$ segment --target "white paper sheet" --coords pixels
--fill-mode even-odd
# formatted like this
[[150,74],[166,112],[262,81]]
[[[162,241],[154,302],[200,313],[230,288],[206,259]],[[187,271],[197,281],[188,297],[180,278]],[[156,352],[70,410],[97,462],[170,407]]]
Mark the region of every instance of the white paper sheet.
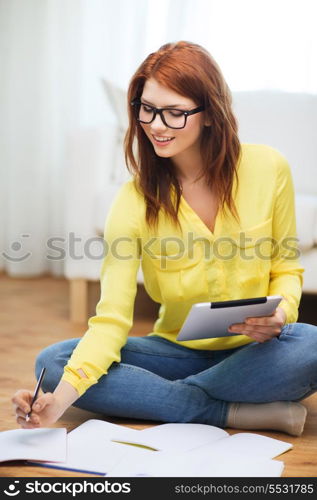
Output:
[[139,476],[162,477],[280,477],[284,468],[284,462],[276,460],[267,460],[250,458],[243,455],[233,453],[229,454],[225,453],[211,453],[207,451],[201,452],[198,448],[194,450],[181,453],[141,450],[130,448],[116,465],[112,467],[106,475],[110,477],[135,477]]
[[199,447],[209,442],[213,442],[230,435],[227,432],[220,428],[205,424],[177,423],[169,423],[155,426],[139,431],[132,430],[131,433],[125,432],[122,440],[129,442],[144,445],[162,451],[166,451],[170,450],[179,452],[186,451]]
[[127,442],[144,445],[162,451],[170,451],[179,452],[192,450],[196,448],[204,447],[209,451],[216,449],[220,451],[231,452],[236,452],[259,458],[271,459],[292,448],[292,444],[287,442],[257,434],[249,433],[239,433],[230,435],[222,429],[213,426],[202,424],[178,423],[172,423],[168,424],[164,424],[138,431],[131,429],[122,434],[122,440],[119,432],[116,439]]
[[[142,430],[137,430],[96,419],[91,419],[70,432],[67,436],[68,455],[66,460],[57,467],[99,474],[114,474],[132,476],[142,475],[155,476],[227,476],[279,476],[283,468],[283,462],[270,460],[291,448],[291,444],[261,435],[249,433],[239,433],[231,436],[223,429],[203,424],[162,424]],[[131,443],[152,448],[150,450],[123,443]]]
[[0,461],[22,460],[62,462],[66,459],[66,428],[40,428],[38,429],[17,429],[0,432]]
[[279,440],[258,434],[248,433],[238,433],[228,437],[227,439],[221,439],[214,443],[205,445],[211,450],[224,453],[237,453],[245,455],[249,457],[268,459],[272,459],[287,451],[294,446],[290,443]]
[[[123,445],[111,441],[119,432],[121,437],[123,437],[126,429],[129,436],[134,429],[128,429],[123,426],[96,419],[90,419],[67,434],[67,459],[62,463],[57,464],[58,468],[73,470],[78,470],[84,472],[90,472],[98,474],[104,474],[125,454],[127,445]],[[49,462],[47,465],[52,466]]]

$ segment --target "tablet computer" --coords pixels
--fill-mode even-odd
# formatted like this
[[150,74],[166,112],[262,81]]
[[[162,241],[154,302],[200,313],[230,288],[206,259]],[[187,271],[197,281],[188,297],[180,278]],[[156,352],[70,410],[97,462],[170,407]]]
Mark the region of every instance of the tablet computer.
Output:
[[247,317],[267,316],[272,315],[283,297],[279,295],[271,296],[243,299],[215,302],[205,302],[193,304],[177,336],[177,340],[182,341],[219,337],[238,335],[239,334],[226,331],[230,325],[238,323],[243,323]]

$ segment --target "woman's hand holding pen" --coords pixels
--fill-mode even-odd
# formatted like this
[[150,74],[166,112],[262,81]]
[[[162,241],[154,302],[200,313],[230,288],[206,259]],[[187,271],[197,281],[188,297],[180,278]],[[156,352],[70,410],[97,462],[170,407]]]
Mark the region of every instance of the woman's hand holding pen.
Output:
[[[25,390],[19,390],[13,396],[12,401],[15,409],[16,419],[17,423],[24,429],[29,429],[41,427],[48,427],[55,423],[65,410],[60,407],[58,400],[54,394],[50,393],[45,393],[38,397],[31,410],[32,392]],[[30,412],[31,411],[31,413],[29,419],[27,417]]]
[[[32,412],[31,407],[33,396],[32,392],[25,390],[20,390],[15,393],[12,399],[12,402],[14,406],[17,422],[22,428],[29,429],[41,427],[49,427],[55,423],[63,414],[70,405],[79,398],[79,394],[68,382],[61,380],[53,393],[47,392],[38,396],[38,397],[32,406]],[[29,420],[26,418],[30,412]]]
[[286,314],[282,308],[278,307],[276,310],[274,315],[262,317],[255,317],[249,318],[243,323],[231,325],[228,330],[229,332],[236,333],[240,333],[246,335],[250,337],[256,341],[262,343],[270,340],[275,337],[279,336],[284,325],[286,321]]

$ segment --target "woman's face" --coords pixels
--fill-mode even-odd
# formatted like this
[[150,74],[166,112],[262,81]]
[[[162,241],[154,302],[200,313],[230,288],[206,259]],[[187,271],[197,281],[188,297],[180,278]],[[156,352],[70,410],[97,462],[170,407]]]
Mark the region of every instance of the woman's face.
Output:
[[[161,157],[170,158],[177,162],[180,161],[185,154],[188,160],[188,155],[195,155],[200,154],[200,140],[201,134],[204,124],[204,113],[197,113],[187,117],[186,128],[178,129],[170,128],[163,123],[159,114],[157,114],[153,122],[148,124],[140,123],[145,133],[152,144],[157,155]],[[169,107],[184,110],[191,110],[197,107],[201,103],[196,103],[192,99],[183,96],[168,88],[158,83],[153,77],[146,81],[141,98],[141,102],[157,108],[164,108]]]

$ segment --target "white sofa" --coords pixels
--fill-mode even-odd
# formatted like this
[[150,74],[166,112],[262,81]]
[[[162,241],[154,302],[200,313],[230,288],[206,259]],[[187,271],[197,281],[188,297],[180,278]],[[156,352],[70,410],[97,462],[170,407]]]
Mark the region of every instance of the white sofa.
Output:
[[[123,111],[125,107],[125,93],[118,88],[116,96],[116,109],[118,120],[95,129],[80,129],[70,138],[68,146],[68,164],[67,181],[70,188],[69,197],[66,204],[66,221],[68,234],[81,240],[75,243],[70,241],[70,248],[65,261],[65,275],[70,281],[70,300],[71,320],[78,322],[87,322],[87,284],[89,280],[98,280],[102,258],[102,245],[100,239],[108,209],[116,192],[124,181],[129,178],[124,163],[122,141],[126,124],[126,119]],[[305,269],[303,291],[309,293],[317,293],[317,134],[317,95],[313,95],[273,91],[233,92],[233,107],[239,123],[239,135],[242,142],[262,143],[271,145],[283,153],[291,165],[296,195],[296,208],[297,226],[302,264]],[[118,113],[118,104],[121,99],[122,107]],[[138,279],[142,282],[141,270]]]

